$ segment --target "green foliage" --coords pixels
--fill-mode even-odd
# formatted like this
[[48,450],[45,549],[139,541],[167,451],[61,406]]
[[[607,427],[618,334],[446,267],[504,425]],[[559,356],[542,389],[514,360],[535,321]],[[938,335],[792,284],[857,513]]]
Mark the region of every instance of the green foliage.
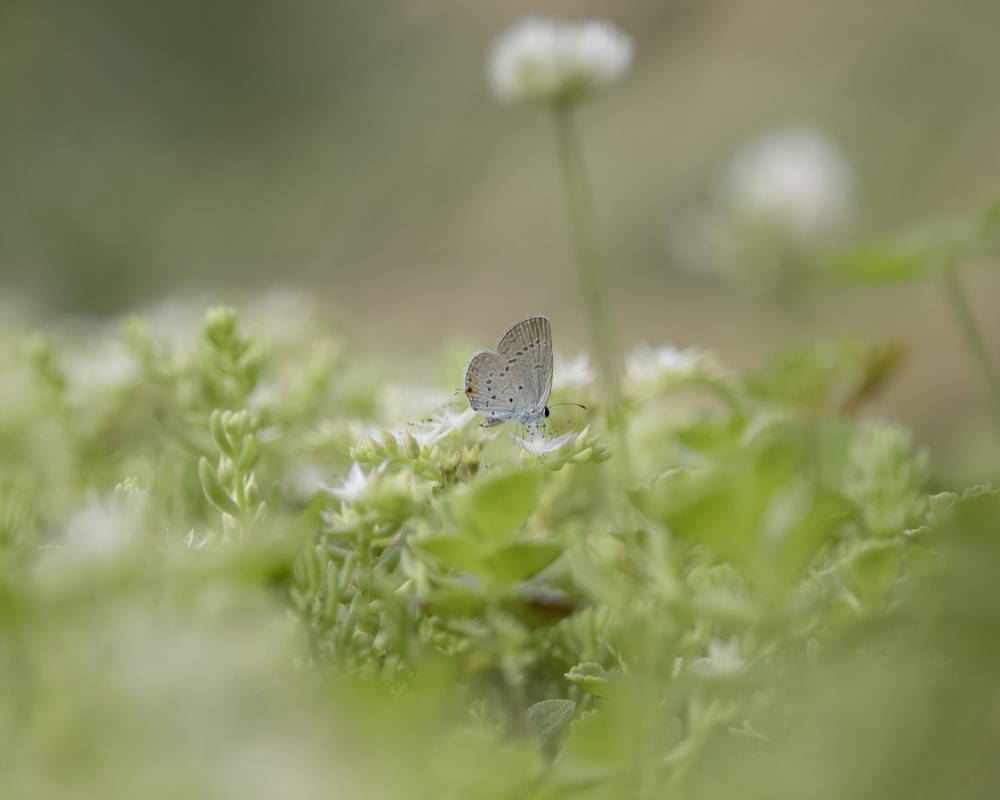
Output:
[[998,242],[1000,213],[1000,202],[995,202],[977,218],[958,220],[932,226],[928,225],[887,242],[855,247],[842,254],[831,268],[831,274],[839,279],[862,284],[897,284],[939,274],[968,259],[995,251]]
[[[425,411],[421,422],[378,402],[385,384],[322,330],[249,333],[234,309],[213,309],[192,343],[164,343],[139,316],[125,320],[121,336],[34,336],[0,361],[6,414],[0,415],[0,721],[4,796],[256,796],[298,790],[362,796],[590,797],[716,796],[725,791],[760,796],[883,795],[890,776],[923,745],[939,748],[940,761],[919,767],[927,796],[965,769],[959,745],[991,731],[975,701],[991,687],[997,663],[998,494],[989,488],[925,499],[932,463],[901,426],[853,416],[895,364],[894,349],[854,341],[795,349],[748,377],[731,373],[706,354],[638,353],[622,390],[621,418],[638,473],[623,487],[614,452],[600,427],[602,398],[586,384],[572,387],[594,429],[553,418],[549,433],[480,428],[462,401]],[[998,777],[986,758],[974,757],[970,782],[996,788]],[[95,384],[93,358],[119,367]],[[902,754],[863,759],[899,740]],[[843,748],[837,773],[828,766],[830,747]]]

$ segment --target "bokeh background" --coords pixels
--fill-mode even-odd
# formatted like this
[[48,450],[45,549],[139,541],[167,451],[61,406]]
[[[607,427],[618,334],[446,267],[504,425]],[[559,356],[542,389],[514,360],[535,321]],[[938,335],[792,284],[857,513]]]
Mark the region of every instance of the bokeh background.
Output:
[[[770,302],[680,271],[672,264],[665,240],[672,219],[703,192],[724,159],[746,138],[776,124],[804,119],[837,138],[856,171],[861,203],[859,237],[874,240],[931,221],[976,214],[998,195],[1000,119],[995,76],[1000,73],[1000,4],[987,0],[849,0],[728,0],[469,2],[458,0],[382,3],[309,0],[174,0],[170,2],[11,0],[0,6],[0,82],[5,118],[0,130],[0,315],[48,323],[82,315],[107,318],[188,295],[214,303],[274,289],[301,291],[376,354],[412,369],[461,336],[485,347],[516,317],[541,310],[552,316],[558,347],[568,353],[588,347],[555,162],[551,122],[541,110],[496,104],[484,81],[484,58],[496,34],[524,13],[611,19],[635,38],[636,60],[627,80],[582,109],[581,124],[613,277],[614,302],[623,344],[670,342],[716,349],[727,362],[750,367],[796,337],[854,334],[904,341],[910,357],[876,409],[909,424],[944,457],[984,446],[985,402],[974,367],[965,357],[939,288],[931,281],[883,289],[826,289],[802,329],[788,322]],[[970,264],[963,277],[996,359],[1000,350],[1000,281],[995,264]]]

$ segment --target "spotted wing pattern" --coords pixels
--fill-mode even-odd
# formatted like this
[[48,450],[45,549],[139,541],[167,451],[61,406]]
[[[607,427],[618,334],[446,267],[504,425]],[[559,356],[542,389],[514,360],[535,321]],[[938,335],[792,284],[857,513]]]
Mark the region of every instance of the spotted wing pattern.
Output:
[[472,408],[486,417],[482,424],[486,427],[512,421],[527,425],[536,423],[547,415],[547,405],[552,379],[552,354],[550,325],[547,318],[539,315],[526,318],[512,325],[499,340],[496,351],[480,350],[473,354],[466,367],[464,390]]

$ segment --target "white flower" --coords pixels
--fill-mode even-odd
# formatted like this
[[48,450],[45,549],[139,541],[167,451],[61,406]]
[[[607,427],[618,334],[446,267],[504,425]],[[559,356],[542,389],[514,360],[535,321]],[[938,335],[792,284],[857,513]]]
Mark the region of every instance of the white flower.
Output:
[[854,177],[846,158],[835,141],[818,129],[804,124],[790,124],[764,133],[751,140],[735,153],[724,170],[719,183],[720,196],[728,211],[741,220],[771,225],[796,241],[819,243],[838,238],[849,230],[853,221],[855,205]]
[[631,38],[609,22],[598,20],[572,21],[530,17],[517,22],[497,37],[492,47],[487,64],[487,76],[494,93],[504,101],[570,102],[582,98],[595,90],[615,83],[626,73],[632,61],[634,49]]
[[347,475],[338,487],[322,487],[331,494],[349,503],[359,500],[366,492],[377,471],[376,469],[366,475],[358,463],[353,463]]
[[379,406],[378,419],[400,422],[428,415],[429,410],[447,408],[454,398],[453,394],[434,387],[417,384],[401,384],[389,383],[382,386],[377,398]]
[[241,312],[241,325],[264,332],[269,341],[289,341],[293,342],[315,338],[318,321],[322,319],[322,311],[314,294],[304,289],[288,285],[271,287],[250,297]]
[[552,438],[548,438],[541,436],[537,438],[533,436],[528,440],[510,434],[512,439],[528,452],[539,457],[553,453],[560,449],[576,435],[572,430],[557,437]]
[[141,541],[144,531],[143,520],[146,508],[146,496],[140,489],[101,496],[90,494],[86,497],[85,502],[68,516],[61,538],[42,553],[42,566],[49,569],[53,566],[65,568],[85,563],[108,562],[119,556]]
[[69,396],[74,404],[83,405],[99,394],[128,385],[137,379],[139,370],[134,358],[120,339],[103,331],[92,335],[82,330],[78,337],[83,346],[65,361],[64,368]]
[[655,349],[647,345],[642,345],[626,357],[626,377],[629,381],[641,383],[654,381],[666,374],[683,374],[692,372],[703,360],[703,353],[696,347],[690,347],[682,350],[670,344],[663,344]]
[[285,472],[284,483],[290,496],[300,500],[308,500],[316,491],[325,489],[323,480],[325,473],[323,466],[318,463],[310,461],[292,463]]
[[733,155],[721,171],[710,194],[702,204],[683,210],[668,224],[668,249],[677,265],[692,272],[707,272],[755,290],[769,290],[794,281],[800,273],[822,262],[823,256],[844,243],[853,230],[856,213],[855,180],[849,164],[837,144],[823,132],[804,124],[791,124],[773,129],[750,140]]
[[715,638],[709,639],[706,646],[706,657],[695,660],[691,667],[704,676],[728,677],[737,675],[744,669],[745,663],[741,655],[739,639],[733,636],[730,640],[726,641]]
[[201,299],[196,297],[183,298],[179,296],[171,296],[146,310],[142,315],[148,323],[151,340],[157,348],[165,348],[180,353],[188,353],[195,348],[199,340],[204,322],[204,306]]
[[568,359],[556,354],[554,358],[553,385],[560,388],[565,387],[583,388],[593,383],[596,376],[590,363],[588,354],[582,352],[572,359]]
[[[441,414],[435,414],[432,419],[411,423],[408,427],[408,431],[421,447],[430,446],[457,429],[465,427],[477,413],[469,407],[459,411],[447,407]],[[405,434],[397,436],[397,440],[405,439]]]

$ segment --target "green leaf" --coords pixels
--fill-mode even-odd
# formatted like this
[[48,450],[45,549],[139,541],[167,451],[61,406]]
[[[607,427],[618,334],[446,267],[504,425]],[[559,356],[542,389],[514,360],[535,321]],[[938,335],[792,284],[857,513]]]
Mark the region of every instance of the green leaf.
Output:
[[229,495],[219,479],[217,473],[203,456],[199,461],[198,471],[203,491],[207,499],[217,510],[238,518],[240,514],[240,510],[233,498]]
[[481,590],[473,584],[448,580],[434,586],[424,604],[424,608],[430,613],[443,617],[458,617],[467,618],[481,615],[484,605],[484,598]]
[[870,399],[898,370],[906,354],[905,348],[895,341],[869,342],[853,338],[846,338],[836,342],[817,342],[784,351],[747,379],[746,386],[751,393],[764,401],[792,409],[802,415],[815,416],[853,412],[866,400]]
[[553,741],[572,718],[576,708],[576,703],[567,699],[551,699],[536,703],[530,707],[527,712],[529,721],[539,739],[545,744]]
[[458,535],[435,535],[426,537],[410,539],[410,546],[416,551],[430,556],[455,569],[471,572],[482,577],[485,570],[483,563],[483,548],[482,543],[470,537],[465,537]]
[[838,569],[838,574],[845,586],[866,605],[872,605],[878,603],[899,575],[902,562],[902,547],[899,542],[882,540],[869,540],[856,545]]
[[542,478],[539,471],[532,469],[524,469],[501,475],[481,477],[454,492],[451,498],[451,511],[460,530],[484,540],[494,541],[512,532],[522,525],[537,505],[542,487]]
[[838,259],[833,268],[835,275],[852,282],[871,284],[895,284],[908,282],[921,278],[930,271],[930,263],[922,253],[886,246],[859,248],[845,253]]
[[547,542],[514,542],[496,549],[484,558],[485,567],[493,581],[502,584],[511,584],[530,578],[556,560],[563,553],[563,548],[558,544]]
[[[759,430],[752,439],[723,463],[700,469],[677,469],[662,474],[655,481],[629,493],[641,513],[665,526],[676,539],[709,548],[716,556],[735,562],[765,584],[784,585],[798,579],[819,548],[854,512],[854,507],[837,493],[821,487],[833,478],[823,470],[828,450],[838,463],[843,461],[842,432],[839,427],[827,428],[813,424],[775,423]],[[798,476],[809,469],[817,474],[808,481]]]
[[696,420],[677,431],[676,436],[679,441],[691,449],[707,453],[718,453],[730,451],[737,445],[746,428],[747,418],[740,414],[734,414],[721,418],[707,417]]
[[720,556],[742,562],[748,562],[755,548],[753,539],[759,518],[767,501],[767,495],[763,494],[752,471],[745,464],[734,469],[716,467],[697,470],[679,469],[665,472],[651,483],[629,493],[633,503],[647,517],[664,525],[676,537],[693,545],[704,545]]
[[251,432],[243,439],[236,465],[238,472],[242,473],[246,473],[250,471],[254,464],[257,452],[257,439]]
[[556,786],[577,789],[602,784],[605,789],[599,796],[615,796],[608,782],[612,780],[616,769],[616,760],[620,755],[619,743],[616,737],[618,733],[613,719],[609,719],[609,715],[594,710],[582,715],[571,724],[566,741],[553,765],[551,779]]
[[568,681],[578,686],[596,697],[606,697],[609,691],[610,682],[607,671],[599,664],[594,662],[584,662],[573,667],[565,676]]
[[220,453],[234,458],[236,454],[227,436],[226,427],[224,423],[223,412],[221,409],[215,409],[210,413],[209,424],[210,432],[213,440]]
[[987,244],[992,242],[1000,232],[1000,197],[990,204],[980,218],[979,228],[980,236]]
[[798,581],[819,550],[841,526],[857,516],[854,506],[837,493],[816,490],[805,479],[792,483],[776,494],[762,521],[760,534],[757,567],[758,575],[766,581],[775,581],[784,586]]

